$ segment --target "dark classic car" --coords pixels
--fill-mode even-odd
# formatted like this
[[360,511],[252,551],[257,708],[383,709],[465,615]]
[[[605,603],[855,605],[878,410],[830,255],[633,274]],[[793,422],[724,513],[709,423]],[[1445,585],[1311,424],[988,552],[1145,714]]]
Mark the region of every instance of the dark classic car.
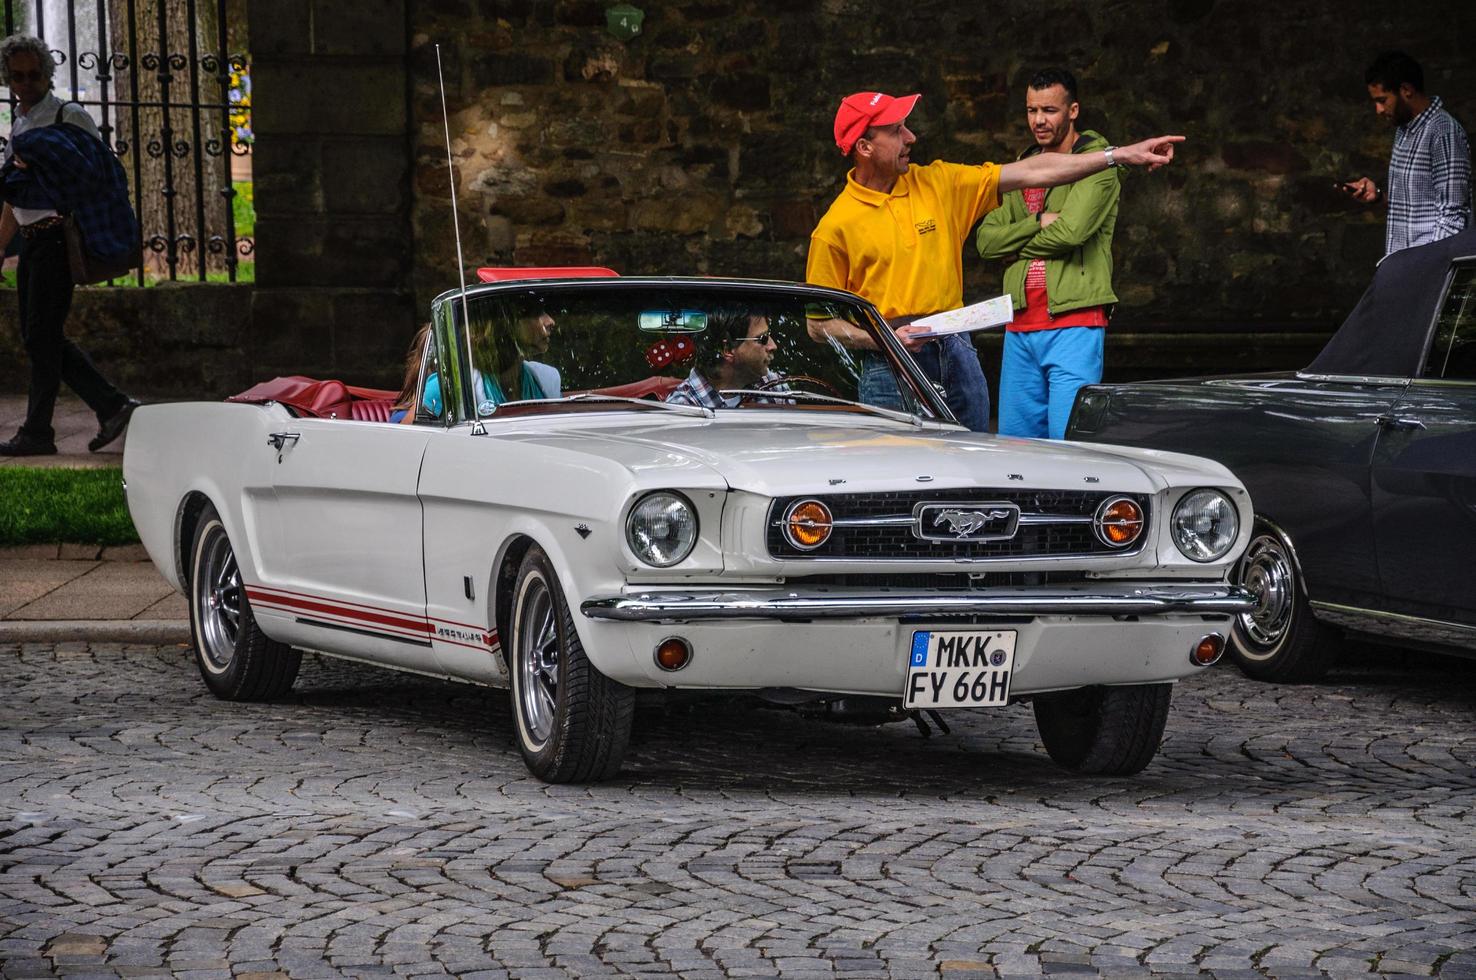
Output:
[[1328,344],[1305,370],[1288,373],[1092,386],[1079,393],[1066,437],[1190,453],[1214,459],[1229,467],[1250,491],[1256,515],[1253,537],[1233,576],[1258,596],[1257,608],[1236,618],[1231,647],[1233,659],[1251,677],[1276,681],[1315,680],[1332,664],[1345,634],[1378,636],[1466,655],[1476,653],[1476,300],[1476,230],[1440,242],[1396,253],[1382,261],[1368,290]]

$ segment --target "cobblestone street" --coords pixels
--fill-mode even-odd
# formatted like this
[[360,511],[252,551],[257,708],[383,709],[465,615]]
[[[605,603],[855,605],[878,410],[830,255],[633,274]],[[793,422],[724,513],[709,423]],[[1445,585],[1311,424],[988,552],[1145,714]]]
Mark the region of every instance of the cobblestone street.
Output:
[[1049,974],[1271,976],[1476,975],[1476,676],[1468,662],[1367,653],[1320,685],[1294,688],[1256,684],[1223,666],[1179,686],[1162,754],[1139,778],[1074,778],[1054,768],[1039,746],[1028,708],[952,716],[953,734],[924,740],[912,726],[845,727],[746,702],[641,712],[623,778],[594,788],[543,786],[524,772],[504,694],[307,657],[293,698],[276,705],[229,704],[209,698],[184,647],[53,646],[5,646],[0,732],[0,974],[7,978],[47,976],[637,976],[948,977]]

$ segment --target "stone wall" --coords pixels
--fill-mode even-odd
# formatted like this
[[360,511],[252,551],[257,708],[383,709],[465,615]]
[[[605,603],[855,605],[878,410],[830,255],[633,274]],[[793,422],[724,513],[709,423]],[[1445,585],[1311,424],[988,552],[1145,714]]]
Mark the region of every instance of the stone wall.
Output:
[[[610,0],[361,0],[350,14],[331,0],[248,0],[254,76],[257,286],[81,290],[71,330],[122,383],[148,394],[216,396],[278,373],[305,373],[396,387],[405,343],[434,295],[455,285],[455,255],[433,43],[443,44],[467,265],[604,263],[624,272],[802,278],[809,231],[842,184],[845,165],[828,138],[836,100],[851,90],[921,91],[915,159],[1009,160],[1024,146],[1023,82],[1037,66],[1062,62],[1079,74],[1087,124],[1119,142],[1166,130],[1190,137],[1172,168],[1126,180],[1117,244],[1119,309],[1108,339],[1108,377],[1301,366],[1360,293],[1382,248],[1382,215],[1351,204],[1332,189],[1333,179],[1385,174],[1391,131],[1372,116],[1361,69],[1380,47],[1402,45],[1426,65],[1429,89],[1470,125],[1476,123],[1476,62],[1461,45],[1476,35],[1476,4],[1446,0],[1397,8],[1373,2],[1159,0],[1058,3],[837,0],[749,3],[720,0],[646,0],[642,33],[623,42],[605,28]],[[26,383],[16,330],[0,330],[0,384],[17,391]],[[997,293],[999,272],[965,253],[967,297]],[[987,370],[997,379],[997,338],[980,339]],[[14,292],[0,291],[0,323],[14,324]]]
[[[247,284],[180,284],[143,289],[127,287],[87,287],[76,291],[67,333],[87,351],[104,374],[124,391],[143,397],[219,397],[242,390],[258,380],[251,368],[251,286]],[[29,364],[24,355],[18,330],[11,327],[18,322],[17,296],[15,289],[0,289],[0,293],[0,391],[26,392],[29,384]]]
[[[623,43],[606,30],[606,3],[581,0],[416,0],[411,11],[412,114],[415,133],[415,287],[420,304],[455,282],[447,177],[432,44],[440,40],[446,61],[456,173],[469,264],[607,264],[623,272],[802,278],[808,233],[842,183],[845,165],[829,138],[835,103],[852,90],[921,91],[914,159],[1009,160],[1024,146],[1023,85],[1032,70],[1053,62],[1069,66],[1080,76],[1085,123],[1121,143],[1162,131],[1190,137],[1172,168],[1128,177],[1118,229],[1119,310],[1113,333],[1292,328],[1293,340],[1260,364],[1301,363],[1317,343],[1294,337],[1333,326],[1361,292],[1382,249],[1382,215],[1347,202],[1332,181],[1366,173],[1383,182],[1392,131],[1374,117],[1361,77],[1367,61],[1384,46],[1401,45],[1426,65],[1428,87],[1469,123],[1476,123],[1476,61],[1463,46],[1476,34],[1476,3],[1444,2],[1398,6],[1372,2],[1181,0],[1087,3],[804,0],[781,4],[704,0],[647,0],[642,33]],[[998,290],[999,272],[966,255],[968,297]],[[1136,354],[1123,349],[1111,355],[1131,368]]]
[[251,360],[257,377],[302,373],[398,388],[415,314],[411,293],[410,184],[406,62],[407,40],[405,0],[357,0],[352,6],[329,0],[248,0],[252,57],[257,286],[252,298]]

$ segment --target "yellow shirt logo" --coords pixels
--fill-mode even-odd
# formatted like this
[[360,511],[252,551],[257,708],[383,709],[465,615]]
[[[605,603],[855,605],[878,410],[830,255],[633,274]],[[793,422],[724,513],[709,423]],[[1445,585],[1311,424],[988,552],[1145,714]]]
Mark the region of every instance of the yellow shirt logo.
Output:
[[936,232],[937,228],[936,219],[930,218],[916,222],[915,226],[919,235]]

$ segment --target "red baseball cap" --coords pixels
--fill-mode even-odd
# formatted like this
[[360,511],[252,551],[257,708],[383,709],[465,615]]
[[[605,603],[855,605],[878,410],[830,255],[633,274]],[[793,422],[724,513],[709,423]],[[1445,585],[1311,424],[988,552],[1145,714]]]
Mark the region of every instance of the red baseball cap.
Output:
[[918,93],[896,97],[877,92],[860,92],[847,96],[842,100],[835,116],[834,133],[836,143],[843,154],[849,154],[854,144],[870,127],[892,125],[906,119],[920,97]]

